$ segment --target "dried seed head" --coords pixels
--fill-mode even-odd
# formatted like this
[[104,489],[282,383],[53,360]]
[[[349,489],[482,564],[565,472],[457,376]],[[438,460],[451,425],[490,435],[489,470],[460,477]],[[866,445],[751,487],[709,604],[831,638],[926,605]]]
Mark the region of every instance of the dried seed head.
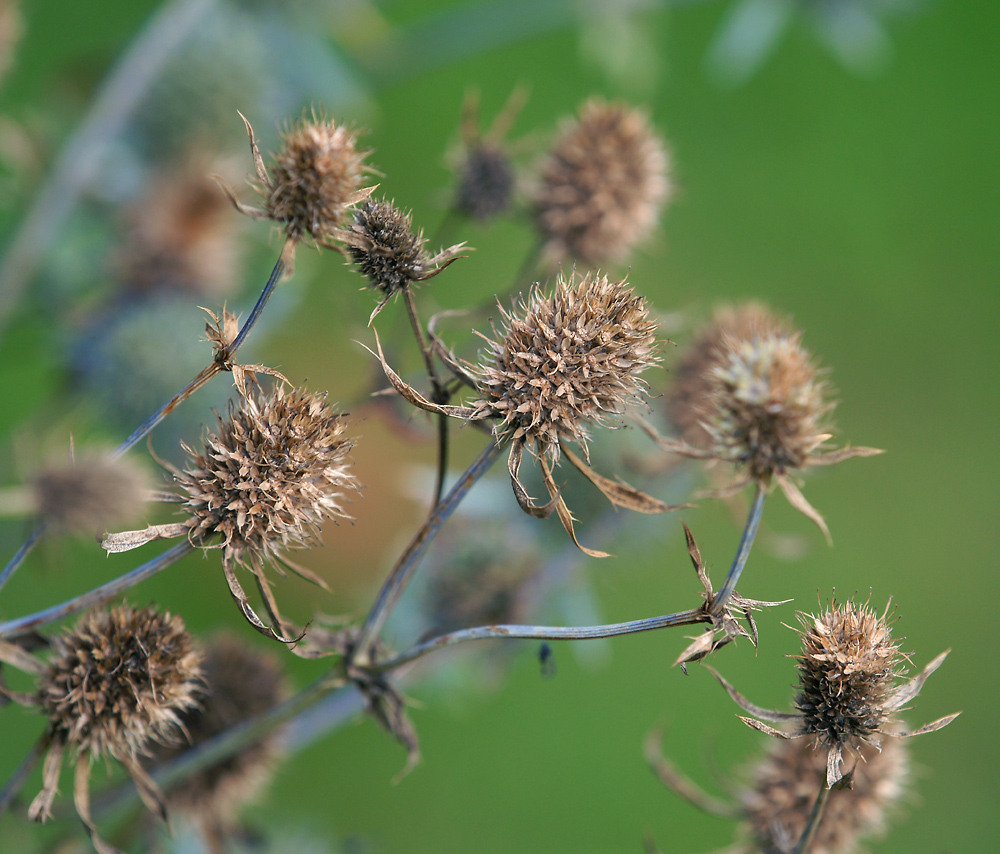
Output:
[[620,103],[607,103],[595,99],[586,103],[581,110],[579,119],[565,127],[553,145],[542,167],[535,200],[536,222],[546,242],[546,253],[552,260],[575,259],[592,263],[621,259],[655,228],[661,207],[673,191],[668,176],[669,161],[663,143],[652,130],[644,113]]
[[713,455],[717,458],[731,461],[744,468],[753,479],[766,482],[774,475],[783,476],[788,470],[806,467],[812,453],[830,436],[821,429],[820,422],[833,406],[824,400],[825,383],[820,380],[808,352],[801,346],[800,335],[771,330],[748,337],[724,336],[718,363],[710,371],[709,415],[706,424]]
[[287,391],[279,385],[269,395],[261,391],[245,399],[238,410],[231,407],[228,419],[218,418],[218,432],[206,434],[202,454],[184,446],[191,458],[191,466],[177,476],[177,482],[187,494],[185,506],[189,514],[189,539],[200,546],[221,535],[224,564],[247,564],[257,573],[280,556],[282,550],[304,547],[318,540],[321,523],[328,518],[348,518],[342,508],[343,490],[354,486],[354,476],[348,472],[351,441],[343,436],[346,424],[343,414],[335,413],[325,402],[325,395],[296,390]]
[[128,214],[126,224],[126,240],[117,258],[123,284],[131,290],[144,292],[185,290],[212,296],[233,292],[239,275],[235,229],[228,202],[201,163],[162,173]]
[[307,236],[324,246],[334,237],[350,207],[368,196],[373,188],[362,189],[364,175],[370,169],[363,163],[370,151],[356,148],[358,132],[314,114],[287,128],[281,135],[281,147],[273,157],[271,177],[265,171],[248,124],[257,172],[255,188],[264,199],[263,211],[236,204],[244,212],[280,223],[288,236],[295,241]]
[[849,602],[839,607],[835,603],[819,616],[801,615],[803,652],[797,659],[800,687],[795,704],[802,715],[801,733],[813,736],[822,745],[855,747],[876,737],[890,718],[893,707],[891,700],[902,657],[892,638],[886,613],[881,618],[868,606]]
[[144,506],[146,485],[144,474],[129,460],[97,454],[88,454],[76,459],[43,468],[32,479],[32,489],[39,514],[49,529],[60,532],[83,533],[103,529],[138,515]]
[[731,342],[752,340],[775,335],[788,334],[789,330],[764,307],[753,302],[733,308],[726,307],[717,311],[711,323],[702,330],[672,369],[673,383],[666,400],[667,412],[681,439],[699,450],[710,450],[711,438],[705,424],[714,415],[711,404],[716,390],[713,371],[725,361]]
[[575,272],[567,279],[559,275],[553,296],[546,297],[536,285],[515,314],[500,307],[506,327],[498,341],[490,341],[490,360],[478,370],[487,397],[476,402],[476,417],[496,417],[508,439],[530,441],[536,451],[558,459],[560,439],[576,442],[586,450],[590,422],[609,427],[626,407],[641,400],[646,386],[637,374],[657,362],[656,323],[649,318],[646,302],[622,281],[615,282],[594,272],[580,277]]
[[[752,850],[773,854],[790,850],[800,838],[816,799],[818,783],[826,773],[827,754],[804,739],[773,742],[766,758],[753,770],[750,787],[741,794],[741,813],[746,817],[742,830],[752,839]],[[851,786],[832,791],[809,851],[813,854],[847,854],[858,850],[858,844],[863,838],[881,834],[885,830],[887,815],[901,801],[909,774],[908,756],[904,739],[888,737],[882,741],[881,750],[869,745],[860,746],[860,759],[854,767]]]
[[460,168],[455,204],[456,208],[474,219],[482,221],[507,212],[511,204],[515,187],[515,171],[509,155],[500,147],[487,141],[482,141],[469,150]]
[[155,744],[175,742],[180,734],[182,713],[196,706],[201,677],[200,654],[196,651],[180,617],[157,611],[152,605],[140,610],[124,604],[108,612],[94,611],[83,616],[74,628],[53,639],[54,654],[38,688],[39,703],[47,716],[53,740],[70,746],[78,755],[111,756],[129,764]]
[[[181,718],[188,737],[182,744],[156,751],[155,762],[166,761],[246,720],[271,708],[289,695],[288,681],[276,656],[263,652],[232,634],[223,634],[206,643],[203,666],[205,687],[199,706],[188,710]],[[255,800],[267,784],[280,751],[276,732],[272,731],[260,741],[188,778],[166,794],[169,808],[193,815],[215,827],[225,828],[232,825],[242,807]]]
[[354,226],[340,233],[340,238],[347,246],[348,254],[363,275],[387,298],[408,287],[411,283],[432,278],[454,260],[464,244],[453,246],[432,257],[428,255],[424,248],[426,242],[421,232],[414,233],[411,228],[411,217],[396,208],[391,202],[367,200],[356,213]]

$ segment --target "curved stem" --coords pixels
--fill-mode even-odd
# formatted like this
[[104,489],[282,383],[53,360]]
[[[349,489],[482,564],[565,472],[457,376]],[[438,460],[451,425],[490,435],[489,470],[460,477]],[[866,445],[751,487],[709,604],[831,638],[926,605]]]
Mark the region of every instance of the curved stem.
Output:
[[761,520],[764,503],[766,496],[766,488],[762,483],[757,483],[756,490],[736,556],[723,585],[713,598],[709,612],[712,616],[718,616],[722,614],[730,597],[734,591],[748,558]]
[[822,819],[824,810],[831,791],[824,778],[814,804],[806,826],[797,844],[791,854],[806,854],[815,836]]
[[44,521],[33,531],[0,573],[0,590],[5,585],[10,578],[23,562],[34,546],[41,538],[45,531]]
[[157,557],[125,574],[90,591],[65,602],[28,616],[0,623],[0,637],[13,637],[21,635],[64,618],[105,603],[117,597],[121,593],[163,570],[193,550],[193,546],[185,539]]
[[400,557],[390,575],[384,583],[362,628],[354,653],[354,663],[363,666],[368,663],[370,649],[384,625],[392,608],[397,601],[427,548],[437,533],[475,483],[479,480],[498,458],[501,449],[496,441],[491,441],[442,501],[437,506]]
[[496,625],[475,627],[448,633],[415,645],[405,652],[386,660],[374,663],[365,669],[379,673],[393,670],[428,654],[463,642],[493,638],[555,640],[582,640],[611,637],[670,627],[711,622],[711,618],[699,607],[673,614],[613,624],[583,627],[562,627],[523,625]]
[[231,359],[237,352],[256,323],[286,268],[283,251],[276,262],[260,296],[250,314],[234,340],[226,350],[226,358]]

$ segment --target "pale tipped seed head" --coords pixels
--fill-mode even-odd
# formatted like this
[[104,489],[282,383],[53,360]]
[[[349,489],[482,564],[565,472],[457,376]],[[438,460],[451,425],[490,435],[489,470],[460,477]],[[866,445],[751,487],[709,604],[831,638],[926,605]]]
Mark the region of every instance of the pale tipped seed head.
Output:
[[660,210],[673,191],[668,175],[669,162],[665,147],[642,112],[621,103],[608,103],[595,99],[584,105],[577,120],[566,126],[556,140],[541,167],[534,202],[536,221],[545,241],[545,252],[553,260],[576,259],[592,263],[623,259],[634,245],[650,234],[658,221]]
[[717,363],[709,372],[709,390],[705,425],[714,457],[733,462],[746,470],[753,479],[766,482],[773,476],[808,465],[810,456],[829,436],[821,427],[821,420],[833,407],[823,399],[827,384],[821,380],[808,352],[801,346],[800,335],[771,330],[748,337],[724,336]]
[[269,393],[261,391],[244,399],[239,409],[231,407],[228,418],[219,417],[217,432],[206,433],[203,453],[184,446],[191,459],[189,467],[175,477],[187,496],[184,506],[189,514],[189,538],[197,545],[210,545],[209,541],[221,536],[224,562],[246,564],[259,573],[265,563],[273,563],[283,550],[305,547],[319,540],[321,522],[329,518],[348,518],[342,507],[344,490],[355,487],[354,476],[349,472],[351,441],[345,437],[346,419],[326,404],[325,395],[277,387]]
[[575,272],[567,279],[559,275],[553,295],[545,296],[537,285],[514,313],[500,308],[506,327],[498,340],[489,342],[489,360],[478,369],[485,396],[475,403],[476,417],[493,417],[499,420],[498,430],[510,440],[530,442],[536,451],[558,459],[558,442],[564,439],[578,443],[586,450],[590,424],[611,426],[629,405],[640,402],[646,386],[638,374],[657,362],[656,323],[650,319],[644,299],[634,293],[624,280],[615,282],[595,272],[579,277]]
[[432,257],[425,251],[426,241],[420,232],[412,232],[411,217],[398,209],[390,202],[368,200],[356,211],[354,226],[341,232],[340,238],[347,247],[347,253],[370,283],[387,297],[392,296],[415,282],[430,279],[456,258],[461,245],[452,246]]
[[[800,839],[816,799],[818,784],[826,772],[827,754],[805,739],[773,741],[766,757],[752,770],[750,784],[740,795],[741,812],[744,817],[742,832],[751,839],[752,850],[773,854],[789,850]],[[879,835],[885,831],[887,818],[903,797],[909,774],[908,755],[904,739],[888,737],[882,740],[881,749],[868,745],[861,746],[851,779],[853,785],[832,791],[809,852],[813,854],[848,854],[857,851],[861,839]]]
[[713,371],[725,361],[732,342],[752,340],[774,335],[789,334],[788,328],[765,308],[755,302],[733,307],[723,307],[716,311],[711,322],[700,331],[672,368],[672,384],[665,402],[668,415],[680,438],[698,450],[710,450],[711,438],[705,425],[713,416],[713,397],[716,391]]
[[903,656],[892,638],[887,615],[879,616],[867,605],[848,602],[840,607],[834,603],[820,615],[800,615],[802,644],[802,653],[797,658],[800,684],[795,704],[802,716],[800,733],[812,736],[822,745],[854,747],[877,738],[877,734],[884,731],[894,708],[891,701]]
[[[156,763],[166,761],[275,706],[289,696],[289,684],[278,657],[261,650],[232,634],[222,634],[204,643],[204,687],[199,706],[188,710],[181,718],[187,737],[183,743],[156,751]],[[231,825],[241,809],[258,797],[269,781],[280,751],[277,731],[272,731],[260,741],[244,747],[237,753],[189,777],[166,794],[169,808],[194,815],[215,826]]]
[[153,606],[137,609],[125,604],[108,611],[93,611],[83,616],[76,626],[53,639],[54,654],[39,683],[38,699],[48,719],[53,740],[67,745],[79,755],[112,756],[127,763],[148,752],[153,744],[174,742],[180,736],[182,715],[197,705],[201,682],[200,654],[196,651],[180,617],[157,611]]
[[299,239],[308,236],[321,244],[328,242],[340,227],[350,207],[363,197],[362,185],[367,168],[363,160],[370,152],[357,147],[358,132],[329,120],[314,116],[310,119],[304,118],[284,131],[281,136],[281,147],[273,157],[271,177],[256,182],[256,188],[264,198],[264,210],[267,217],[282,224],[289,237]]

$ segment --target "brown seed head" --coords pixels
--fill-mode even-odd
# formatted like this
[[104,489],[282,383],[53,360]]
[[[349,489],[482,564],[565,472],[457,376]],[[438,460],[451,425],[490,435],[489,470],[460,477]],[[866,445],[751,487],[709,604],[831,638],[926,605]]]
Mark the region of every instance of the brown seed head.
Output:
[[474,219],[483,221],[506,212],[511,205],[515,187],[515,171],[509,155],[499,145],[483,140],[469,150],[459,170],[455,207]]
[[95,610],[83,616],[74,628],[53,639],[54,654],[38,688],[39,703],[47,716],[53,739],[91,757],[111,756],[127,763],[146,753],[153,744],[174,742],[179,737],[182,714],[196,706],[201,679],[200,655],[195,649],[180,617],[157,611],[152,605],[140,610],[124,604],[107,612]]
[[892,713],[891,698],[900,669],[901,655],[891,636],[887,615],[880,617],[868,606],[848,602],[838,607],[835,603],[819,616],[800,615],[803,651],[797,659],[800,687],[795,703],[802,716],[801,733],[813,736],[822,745],[855,747],[876,737],[884,728]]
[[773,476],[807,465],[810,455],[830,436],[821,430],[820,422],[833,406],[824,400],[825,383],[820,380],[808,352],[801,346],[800,335],[770,330],[748,337],[724,336],[717,363],[709,372],[708,418],[705,423],[714,457],[734,462],[745,469],[753,479],[766,482]]
[[788,334],[787,327],[763,307],[754,302],[736,307],[725,307],[716,311],[714,318],[697,336],[672,369],[673,384],[666,399],[667,412],[680,438],[697,449],[710,450],[711,438],[705,424],[713,415],[711,404],[715,389],[714,370],[724,362],[730,342],[751,340],[774,335]]
[[202,454],[184,446],[191,458],[190,467],[176,477],[187,496],[185,505],[189,514],[189,538],[197,545],[208,545],[209,540],[221,535],[224,562],[245,564],[260,573],[265,562],[273,562],[284,549],[302,548],[318,540],[321,522],[330,517],[348,518],[341,506],[344,489],[354,486],[354,476],[348,472],[351,441],[343,436],[346,424],[344,417],[325,404],[325,395],[276,387],[269,395],[261,391],[245,399],[238,410],[231,407],[228,419],[218,418],[218,432],[206,434]]
[[[156,751],[155,762],[166,761],[248,719],[273,707],[289,695],[289,684],[277,657],[260,650],[234,635],[223,634],[206,643],[203,666],[205,687],[199,706],[188,710],[181,718],[188,737],[183,743]],[[268,782],[280,751],[277,734],[273,731],[260,741],[188,778],[166,794],[169,808],[195,815],[215,826],[230,826],[242,807],[256,799]]]
[[[752,839],[752,850],[773,854],[791,849],[801,836],[815,801],[819,782],[825,776],[827,755],[805,739],[773,741],[768,754],[753,771],[750,787],[741,794],[741,811],[745,817],[743,832]],[[881,750],[869,745],[861,745],[859,760],[854,767],[851,787],[834,789],[830,794],[824,813],[809,851],[813,854],[847,854],[858,850],[858,844],[863,838],[881,834],[885,830],[887,814],[898,804],[904,793],[909,771],[908,756],[904,739],[888,737],[882,741]]]
[[530,441],[538,454],[547,453],[556,460],[561,438],[579,443],[586,451],[590,422],[609,427],[627,406],[642,399],[646,386],[637,374],[657,362],[656,323],[649,318],[646,302],[622,281],[615,282],[594,272],[578,277],[575,272],[567,279],[559,275],[553,296],[545,296],[537,285],[515,313],[500,309],[507,327],[498,341],[490,341],[490,360],[478,370],[486,397],[476,402],[477,417],[499,418],[499,428],[508,439]]
[[77,459],[50,466],[38,472],[31,481],[39,514],[49,529],[60,532],[84,533],[102,529],[138,515],[144,505],[146,484],[144,474],[129,461],[123,458],[114,459],[107,455],[87,454]]
[[264,209],[267,217],[281,224],[290,238],[299,239],[308,235],[321,244],[328,243],[342,223],[349,208],[367,194],[361,189],[367,167],[363,161],[370,151],[358,149],[356,144],[358,133],[332,121],[314,116],[310,119],[304,118],[283,132],[280,150],[273,156],[272,177],[259,179],[255,186],[264,198]]
[[578,120],[566,126],[555,142],[542,166],[535,200],[536,222],[546,242],[546,253],[552,260],[575,259],[592,263],[621,259],[655,228],[661,207],[673,191],[668,176],[669,161],[663,143],[652,130],[644,114],[622,103],[608,103],[595,99],[583,105]]
[[431,257],[424,248],[426,242],[421,232],[413,233],[411,226],[411,217],[396,208],[391,202],[369,200],[356,211],[354,225],[340,233],[341,240],[348,246],[348,254],[371,284],[388,297],[408,287],[411,283],[431,278],[456,258],[461,245],[456,245]]

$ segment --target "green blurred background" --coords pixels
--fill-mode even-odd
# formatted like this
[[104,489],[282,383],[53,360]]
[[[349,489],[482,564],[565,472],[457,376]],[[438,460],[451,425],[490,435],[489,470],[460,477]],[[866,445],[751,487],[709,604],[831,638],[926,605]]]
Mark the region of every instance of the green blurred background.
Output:
[[[33,461],[73,436],[117,441],[129,431],[115,401],[132,395],[120,368],[86,373],[113,283],[105,260],[120,228],[115,211],[148,184],[154,163],[192,145],[236,156],[237,176],[251,168],[236,109],[246,112],[270,150],[276,125],[314,103],[365,129],[381,189],[432,236],[446,208],[451,177],[444,154],[457,143],[463,96],[478,88],[488,122],[518,84],[531,90],[511,137],[524,138],[525,165],[584,99],[594,93],[643,105],[670,143],[679,191],[654,240],[632,258],[629,279],[663,314],[679,344],[717,302],[755,298],[794,318],[837,388],[837,440],[888,449],[886,455],[811,473],[804,492],[831,525],[833,548],[778,495],[764,513],[772,542],[805,545],[792,561],[765,543],[754,550],[741,593],[795,602],[760,617],[760,650],[743,643],[720,652],[713,663],[756,703],[783,708],[792,696],[795,608],[811,610],[832,591],[898,606],[896,629],[917,669],[946,647],[953,651],[906,717],[913,726],[962,709],[956,724],[912,743],[915,794],[874,852],[981,852],[998,844],[995,629],[993,569],[997,553],[1000,159],[1000,8],[991,3],[640,3],[254,2],[173,4],[204,16],[121,128],[102,144],[103,155],[19,293],[4,290],[0,352],[0,472],[6,485],[27,477]],[[729,770],[757,753],[765,736],[745,728],[710,674],[695,666],[687,677],[670,665],[686,642],[678,632],[615,639],[592,656],[555,646],[556,676],[541,678],[536,643],[518,646],[503,679],[470,687],[460,679],[410,686],[425,761],[396,785],[404,751],[368,720],[325,736],[290,758],[249,821],[291,850],[309,850],[304,836],[327,840],[330,850],[413,852],[640,851],[647,835],[665,852],[711,852],[732,842],[732,824],[700,813],[661,786],[644,764],[640,748],[648,730],[665,724],[665,751],[696,780],[717,791],[713,763]],[[162,7],[154,2],[36,0],[21,9],[23,34],[0,93],[4,191],[0,219],[9,246],[64,144],[90,115],[100,85]],[[429,431],[388,428],[375,410],[363,408],[354,460],[366,491],[351,507],[357,524],[327,527],[326,546],[303,559],[335,587],[321,597],[294,578],[277,586],[291,613],[361,613],[400,547],[418,526],[425,499],[413,500],[412,464],[433,461]],[[335,254],[303,251],[248,355],[344,402],[357,401],[374,375],[370,357],[359,347],[373,300]],[[688,607],[697,591],[675,518],[613,540],[614,559],[582,563],[574,576],[609,623]],[[0,596],[0,617],[8,619],[66,598],[134,566],[128,555],[108,558],[86,539],[44,543]],[[427,309],[479,306],[509,287],[531,242],[526,226],[505,224],[461,231],[476,251],[420,291]],[[224,624],[244,632],[212,555],[191,558],[133,592],[180,613],[198,631]],[[734,554],[740,529],[725,505],[704,501],[682,513],[719,578]],[[144,336],[153,375],[163,373],[202,333],[196,305],[219,305],[188,295],[176,320],[155,322],[166,337]],[[245,312],[264,280],[279,246],[264,224],[244,224],[240,283],[225,298]],[[0,737],[0,776],[6,779],[42,728],[40,720],[6,707]],[[75,824],[42,832],[9,815],[0,820],[0,851],[36,851]],[[176,431],[193,441],[220,391],[188,403]],[[4,521],[0,536],[7,557],[31,529],[27,521]],[[482,441],[468,430],[456,439],[455,467],[471,462]],[[760,28],[785,8],[787,27],[767,45]],[[388,306],[379,329],[401,331],[401,306]],[[319,672],[318,664],[288,661],[300,684]],[[168,454],[177,437],[157,431],[156,449]],[[399,361],[418,367],[404,342]]]

